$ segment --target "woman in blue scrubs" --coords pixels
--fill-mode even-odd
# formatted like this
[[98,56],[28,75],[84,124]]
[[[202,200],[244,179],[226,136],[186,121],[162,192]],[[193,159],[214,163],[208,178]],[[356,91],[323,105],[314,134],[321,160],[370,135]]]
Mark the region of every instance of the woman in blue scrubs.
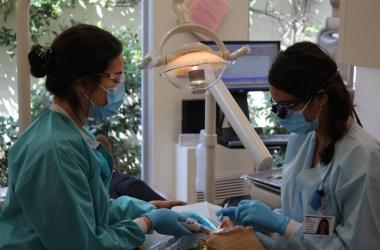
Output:
[[[291,133],[284,162],[281,195],[282,209],[273,211],[258,200],[245,200],[240,202],[238,207],[223,209],[216,214],[223,212],[244,225],[253,225],[257,231],[270,231],[266,234],[257,233],[260,239],[267,249],[378,249],[380,242],[380,144],[367,133],[358,122],[350,96],[335,63],[328,54],[315,44],[308,42],[301,42],[293,45],[281,53],[271,67],[269,74],[270,91],[272,96],[272,111],[277,114],[279,123]],[[321,220],[327,220],[329,227],[329,235],[315,233]]]
[[[114,199],[109,199],[109,184],[113,167],[111,156],[106,149],[85,127],[88,117],[103,118],[116,114],[125,97],[124,82],[122,44],[110,33],[95,26],[82,24],[68,29],[57,37],[49,48],[34,44],[28,56],[31,74],[38,78],[46,77],[46,89],[54,95],[54,101],[49,107],[45,108],[11,148],[9,154],[9,187],[0,216],[0,249],[135,249],[143,243],[146,233],[154,230],[162,234],[179,236],[193,234],[180,223],[185,217],[166,208],[159,209],[150,203],[125,196]],[[158,203],[165,206],[165,200]]]

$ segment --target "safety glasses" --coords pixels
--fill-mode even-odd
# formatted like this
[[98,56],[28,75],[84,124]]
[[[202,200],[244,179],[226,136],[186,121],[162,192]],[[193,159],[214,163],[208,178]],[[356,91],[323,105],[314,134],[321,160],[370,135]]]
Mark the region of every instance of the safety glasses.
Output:
[[126,77],[125,72],[122,72],[117,74],[107,73],[98,73],[97,75],[99,76],[111,78],[118,86],[115,87],[117,87],[122,84],[124,84],[125,78]]
[[271,99],[271,103],[272,107],[271,111],[277,114],[278,117],[282,119],[285,119],[288,112],[294,112],[294,108],[299,104],[303,102],[307,103],[315,96],[313,95],[309,95],[307,96],[293,101],[281,102],[275,102],[272,97]]

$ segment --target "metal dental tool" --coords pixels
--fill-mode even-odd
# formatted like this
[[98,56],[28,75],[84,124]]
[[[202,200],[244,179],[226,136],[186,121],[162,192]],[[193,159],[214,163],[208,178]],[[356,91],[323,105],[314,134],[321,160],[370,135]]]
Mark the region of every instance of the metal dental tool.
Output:
[[[224,215],[225,214],[221,213],[218,218],[218,219],[220,222],[223,217]],[[228,208],[229,204],[229,199],[225,204],[223,208]]]

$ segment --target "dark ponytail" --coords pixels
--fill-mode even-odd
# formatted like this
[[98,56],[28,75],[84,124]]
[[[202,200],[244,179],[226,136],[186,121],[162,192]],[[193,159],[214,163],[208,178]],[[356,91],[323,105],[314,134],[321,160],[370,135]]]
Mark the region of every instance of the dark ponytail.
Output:
[[351,101],[349,93],[346,87],[343,82],[342,78],[339,76],[336,80],[327,85],[323,88],[328,96],[329,107],[328,119],[329,123],[327,129],[329,132],[331,140],[330,144],[326,145],[328,146],[322,150],[320,154],[321,162],[326,165],[331,161],[334,155],[336,142],[340,140],[348,131],[347,122],[350,116],[353,117],[353,105]]

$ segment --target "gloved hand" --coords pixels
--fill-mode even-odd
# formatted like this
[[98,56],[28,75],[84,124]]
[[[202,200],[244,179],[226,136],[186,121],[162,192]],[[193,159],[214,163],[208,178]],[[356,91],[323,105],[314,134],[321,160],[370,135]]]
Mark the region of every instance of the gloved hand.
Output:
[[205,217],[202,215],[196,212],[180,212],[178,213],[186,218],[191,218],[197,220],[198,223],[206,227],[212,231],[216,231],[217,229],[213,223]]
[[194,234],[179,222],[186,220],[186,217],[171,210],[166,208],[154,210],[144,215],[151,221],[153,229],[157,232],[164,235],[172,235],[178,237],[185,235],[190,235]]
[[280,215],[272,211],[273,210],[259,201],[255,200],[242,200],[239,204],[236,211],[235,215],[240,217],[244,225],[249,225],[262,227],[269,230],[280,233],[282,235],[284,235],[286,229],[289,222],[289,218],[285,216]]
[[215,213],[218,218],[222,215],[220,221],[222,221],[227,218],[234,222],[234,225],[243,225],[243,224],[240,218],[236,216],[237,207],[229,207],[227,208],[223,208],[219,210],[218,209]]

